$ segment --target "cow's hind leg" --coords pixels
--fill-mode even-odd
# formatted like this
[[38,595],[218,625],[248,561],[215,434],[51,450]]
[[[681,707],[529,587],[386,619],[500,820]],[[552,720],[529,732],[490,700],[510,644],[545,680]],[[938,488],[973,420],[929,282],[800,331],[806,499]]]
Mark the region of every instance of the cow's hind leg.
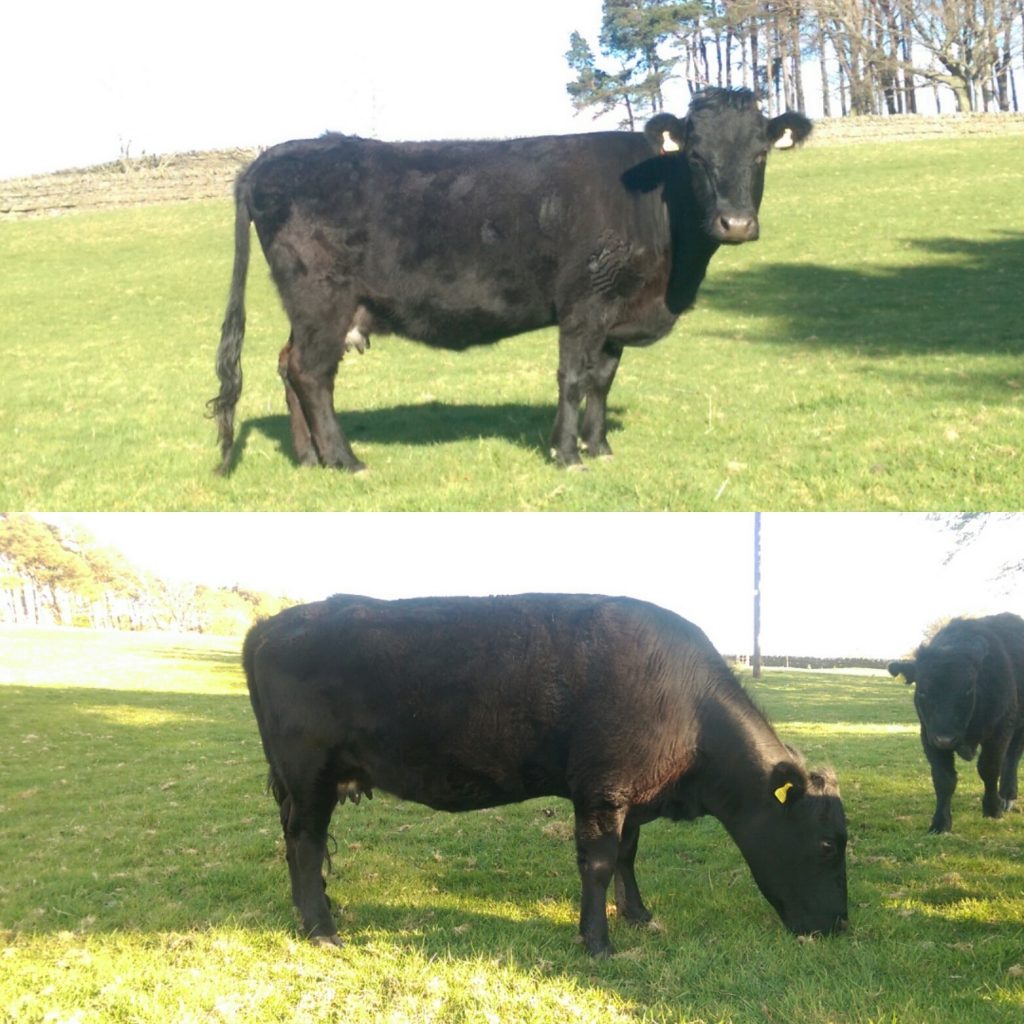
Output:
[[1003,802],[1003,808],[1007,811],[1012,809],[1018,797],[1018,768],[1024,748],[1024,726],[1015,732],[1007,748],[1000,776],[999,794]]
[[300,891],[296,864],[292,845],[288,840],[288,825],[292,811],[292,801],[284,784],[271,767],[269,779],[269,787],[279,807],[279,814],[282,830],[285,840],[286,858],[289,874],[292,902],[294,906],[299,907]]
[[327,853],[327,836],[330,819],[337,801],[337,790],[333,782],[328,784],[311,774],[309,783],[290,790],[280,803],[287,858],[292,885],[293,902],[299,914],[305,936],[321,944],[341,945],[327,899],[323,871]]
[[609,956],[615,951],[609,939],[607,917],[607,891],[615,872],[619,857],[620,836],[624,814],[620,809],[607,807],[594,810],[576,805],[575,830],[578,866],[581,880],[580,937],[588,952],[595,956]]
[[290,416],[290,425],[296,459],[301,465],[319,466],[319,458],[315,449],[308,423],[296,392],[289,378],[289,362],[294,342],[292,335],[279,353],[278,362],[278,371],[283,383]]
[[581,432],[582,446],[587,454],[594,457],[607,457],[613,455],[606,436],[607,397],[617,371],[623,350],[621,346],[610,342],[600,351],[589,377],[590,385],[586,395],[586,403]]
[[338,422],[333,403],[334,382],[343,347],[337,333],[338,316],[327,318],[324,326],[302,330],[296,327],[288,358],[287,380],[294,391],[296,402],[292,408],[293,438],[298,436],[295,425],[297,420],[296,409],[300,412],[320,463],[327,467],[342,467],[356,473],[366,468],[355,455]]
[[634,866],[639,836],[639,826],[627,823],[624,827],[619,845],[617,862],[615,869],[615,891],[616,909],[619,916],[637,926],[645,925],[652,920],[652,915],[643,902],[636,879]]

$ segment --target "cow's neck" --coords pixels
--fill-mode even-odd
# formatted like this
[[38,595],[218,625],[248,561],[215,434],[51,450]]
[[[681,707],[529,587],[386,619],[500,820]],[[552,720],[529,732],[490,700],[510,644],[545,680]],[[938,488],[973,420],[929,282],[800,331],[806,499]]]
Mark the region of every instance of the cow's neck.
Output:
[[671,267],[665,303],[673,314],[678,315],[693,305],[711,258],[720,245],[709,237],[703,227],[704,218],[700,210],[692,185],[690,168],[684,159],[673,164],[673,175],[667,183],[663,195],[668,214],[671,252]]
[[719,700],[710,702],[702,711],[702,736],[699,785],[704,809],[726,824],[746,807],[767,799],[772,768],[782,760],[798,760],[778,738],[765,718],[749,700]]
[[700,286],[704,278],[711,258],[717,250],[718,244],[710,240],[701,230],[687,231],[683,238],[673,238],[672,263],[666,297],[666,305],[673,314],[679,315],[694,304]]

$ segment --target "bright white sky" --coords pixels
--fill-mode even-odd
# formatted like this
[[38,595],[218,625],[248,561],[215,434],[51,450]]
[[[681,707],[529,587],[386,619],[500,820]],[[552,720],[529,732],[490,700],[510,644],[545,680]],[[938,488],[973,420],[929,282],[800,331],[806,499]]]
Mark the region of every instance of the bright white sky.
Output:
[[[290,0],[286,4],[265,5],[244,0],[177,0],[172,4],[149,4],[135,0],[16,0],[3,6],[0,63],[0,179],[86,166],[132,156],[263,145],[335,131],[387,139],[503,137],[616,129],[615,114],[595,122],[588,111],[576,116],[564,88],[571,75],[564,57],[572,30],[583,32],[597,56],[602,0],[385,0]],[[820,116],[817,61],[804,64],[809,117]],[[676,79],[665,86],[666,109],[683,115],[690,100],[685,86]],[[920,110],[931,110],[931,89],[919,89]]]
[[596,49],[601,13],[601,0],[520,0],[501,4],[477,0],[390,0],[386,2],[299,0],[272,6],[232,0],[177,0],[172,4],[147,4],[132,0],[55,0],[49,3],[10,3],[0,20],[4,40],[0,60],[0,178],[113,161],[127,148],[131,155],[249,146],[319,135],[327,130],[385,138],[497,137],[595,130],[589,113],[575,117],[565,87],[571,75],[564,58],[574,28],[584,33]]
[[[86,527],[101,543],[119,548],[135,562],[169,579],[249,587],[310,601],[341,591],[387,598],[436,594],[480,594],[552,591],[628,594],[669,607],[698,624],[724,653],[747,653],[751,648],[753,589],[753,515],[720,513],[452,514],[103,513],[45,518],[71,520]],[[922,515],[771,513],[762,515],[762,646],[765,653],[895,657],[915,647],[927,627],[942,617],[1009,610],[1024,614],[1024,573],[1018,573],[1013,587],[992,579],[1002,564],[1024,559],[1024,515],[991,518],[976,543],[959,551],[948,566],[942,563],[955,546],[952,534]]]

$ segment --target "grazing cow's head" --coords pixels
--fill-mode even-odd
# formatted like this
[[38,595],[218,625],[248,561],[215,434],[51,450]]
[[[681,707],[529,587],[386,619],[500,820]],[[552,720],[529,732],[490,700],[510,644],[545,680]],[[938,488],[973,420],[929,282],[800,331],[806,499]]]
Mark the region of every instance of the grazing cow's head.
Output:
[[829,935],[848,929],[846,855],[847,833],[845,816],[836,778],[831,772],[807,772],[800,764],[787,761],[775,765],[768,783],[768,794],[754,794],[746,811],[728,826],[748,865],[759,888],[789,930],[798,935]]
[[908,685],[916,684],[913,703],[928,742],[938,750],[954,750],[969,758],[975,750],[966,740],[966,734],[975,710],[978,678],[984,659],[988,652],[988,644],[982,635],[958,636],[953,642],[939,638],[939,643],[921,645],[913,660],[891,662],[887,668],[892,676],[902,675]]
[[664,183],[668,187],[691,188],[705,234],[718,243],[737,244],[759,238],[758,212],[764,188],[765,164],[770,147],[783,140],[790,145],[803,141],[811,131],[811,122],[800,113],[787,112],[771,119],[763,115],[752,91],[708,88],[693,97],[687,117],[680,119],[665,113],[656,115],[645,127],[645,135],[660,155],[628,171],[622,179],[629,189],[647,192]]

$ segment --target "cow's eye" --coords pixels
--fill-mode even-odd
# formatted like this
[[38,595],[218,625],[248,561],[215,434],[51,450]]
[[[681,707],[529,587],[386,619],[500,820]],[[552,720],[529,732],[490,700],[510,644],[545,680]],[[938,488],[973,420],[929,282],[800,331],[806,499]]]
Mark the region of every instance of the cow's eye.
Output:
[[837,843],[831,839],[823,839],[820,843],[820,851],[823,858],[832,858],[836,855],[838,848]]

